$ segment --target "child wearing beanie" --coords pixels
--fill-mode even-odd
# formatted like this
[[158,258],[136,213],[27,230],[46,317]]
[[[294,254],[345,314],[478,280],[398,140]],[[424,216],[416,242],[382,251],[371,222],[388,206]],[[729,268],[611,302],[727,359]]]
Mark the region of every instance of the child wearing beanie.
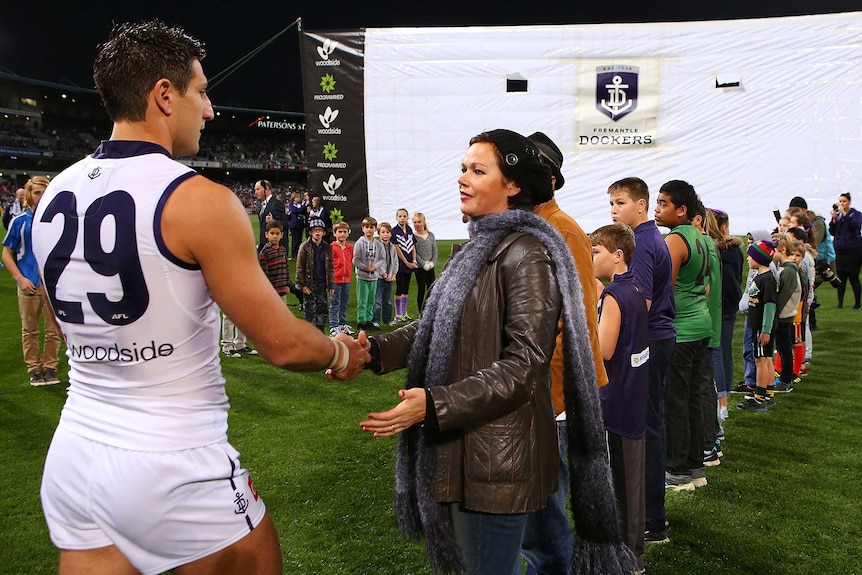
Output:
[[756,388],[753,396],[738,404],[736,409],[761,412],[765,412],[769,406],[774,404],[774,387],[772,358],[773,346],[772,330],[775,316],[778,287],[775,277],[769,269],[774,253],[774,249],[770,241],[758,240],[748,247],[748,264],[751,270],[756,270],[757,274],[748,289],[748,321],[753,333],[753,347],[756,369]]

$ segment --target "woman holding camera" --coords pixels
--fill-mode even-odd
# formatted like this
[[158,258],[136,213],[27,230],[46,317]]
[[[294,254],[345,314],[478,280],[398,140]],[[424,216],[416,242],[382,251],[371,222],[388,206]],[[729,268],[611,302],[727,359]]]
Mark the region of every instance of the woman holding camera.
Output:
[[862,264],[862,214],[850,206],[851,202],[850,192],[840,194],[838,203],[833,205],[832,218],[829,226],[829,230],[834,239],[833,243],[836,255],[836,264],[838,276],[842,283],[837,286],[838,307],[842,309],[847,282],[849,281],[853,289],[855,301],[853,309],[860,309],[860,286],[859,275]]

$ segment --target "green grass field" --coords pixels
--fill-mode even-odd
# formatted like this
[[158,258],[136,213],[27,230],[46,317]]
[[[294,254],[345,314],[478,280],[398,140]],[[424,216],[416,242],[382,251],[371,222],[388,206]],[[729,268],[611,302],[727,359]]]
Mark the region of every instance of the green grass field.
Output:
[[[722,464],[708,470],[709,485],[692,493],[669,493],[667,503],[670,543],[647,548],[647,572],[664,575],[717,574],[862,574],[862,489],[859,482],[862,399],[862,383],[854,357],[862,342],[862,312],[836,309],[835,290],[826,285],[818,289],[820,330],[815,333],[814,361],[809,374],[793,393],[778,396],[778,405],[765,414],[741,413],[733,408],[739,396],[732,397]],[[396,440],[371,438],[357,427],[367,412],[393,406],[405,373],[379,377],[365,373],[351,383],[334,383],[320,374],[292,374],[273,368],[260,358],[222,359],[231,405],[229,436],[273,515],[281,538],[285,573],[333,575],[429,574],[422,543],[406,543],[399,538],[392,507]],[[22,361],[15,289],[9,273],[2,269],[0,276],[0,448],[2,459],[0,514],[0,574],[56,573],[56,551],[50,542],[38,499],[43,460],[66,395],[65,385],[31,388]],[[738,319],[736,369],[740,374],[742,318]],[[449,242],[440,242],[441,262],[449,252]],[[414,296],[408,313],[416,318]],[[355,323],[354,302],[347,316]],[[64,361],[59,372],[64,379],[67,369]]]

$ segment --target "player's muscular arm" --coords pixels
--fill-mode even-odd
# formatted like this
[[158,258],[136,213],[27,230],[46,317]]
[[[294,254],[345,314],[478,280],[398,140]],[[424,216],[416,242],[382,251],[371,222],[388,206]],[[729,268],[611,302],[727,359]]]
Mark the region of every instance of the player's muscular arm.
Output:
[[[324,370],[333,356],[333,345],[320,331],[290,313],[269,282],[259,265],[253,232],[246,212],[233,192],[200,176],[195,176],[179,186],[166,203],[161,224],[163,237],[169,250],[183,261],[200,265],[210,291],[221,309],[255,345],[260,354],[275,365],[295,370]],[[294,345],[301,340],[303,345]]]

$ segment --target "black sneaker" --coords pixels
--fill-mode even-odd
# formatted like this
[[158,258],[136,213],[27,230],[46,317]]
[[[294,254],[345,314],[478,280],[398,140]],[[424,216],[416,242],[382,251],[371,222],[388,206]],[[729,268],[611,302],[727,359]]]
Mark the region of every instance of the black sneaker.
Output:
[[777,393],[787,393],[792,392],[794,387],[792,382],[788,383],[783,382],[779,381],[774,384],[774,391]]
[[666,481],[665,486],[667,491],[695,491],[695,486],[691,475],[677,474],[673,474],[669,472],[666,472]]
[[755,391],[755,387],[748,384],[744,382],[740,382],[736,387],[732,389],[732,392],[739,393],[752,393]]
[[251,355],[258,355],[258,351],[247,346],[235,350],[238,352],[242,354]]
[[660,544],[669,542],[669,539],[665,531],[645,531],[644,536],[644,543],[655,543]]
[[242,355],[239,351],[235,350],[225,350],[227,351],[223,351],[224,355],[228,357],[235,358],[240,358],[243,356]]
[[737,404],[736,408],[740,410],[754,411],[759,412],[766,412],[768,407],[767,402],[759,400],[754,397],[749,397],[744,402]]
[[29,382],[31,386],[42,386],[47,385],[42,372],[34,372],[29,374]]
[[56,369],[46,369],[42,374],[43,380],[44,378],[45,385],[51,385],[61,383],[57,373]]

